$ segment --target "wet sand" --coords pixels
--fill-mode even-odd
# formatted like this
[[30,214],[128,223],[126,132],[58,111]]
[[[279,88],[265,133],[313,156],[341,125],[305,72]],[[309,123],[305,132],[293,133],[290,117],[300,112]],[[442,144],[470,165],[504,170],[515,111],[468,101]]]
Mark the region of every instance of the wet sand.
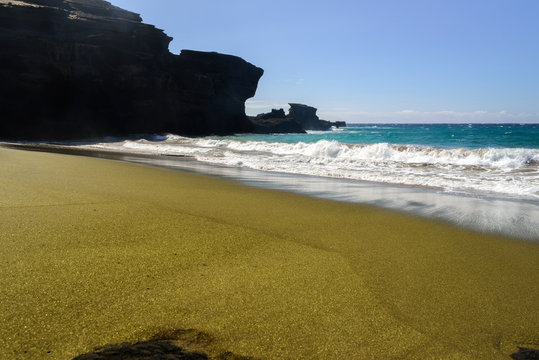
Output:
[[[180,345],[214,354],[226,352],[268,359],[365,359],[378,358],[506,359],[520,347],[539,347],[539,245],[455,228],[438,222],[367,206],[321,200],[278,191],[254,188],[215,178],[109,160],[67,155],[0,149],[0,290],[0,358],[29,359],[69,359],[103,345],[156,339],[156,334],[173,334]],[[204,336],[183,337],[187,328]]]
[[318,198],[351,203],[372,205],[390,210],[445,222],[454,226],[475,231],[510,237],[539,243],[539,201],[489,194],[469,194],[448,192],[433,188],[325,177],[256,170],[240,166],[226,166],[197,161],[195,157],[133,152],[129,150],[121,151],[97,148],[80,144],[75,145],[26,143],[0,143],[15,149],[51,152],[118,160],[217,177],[230,180],[251,186],[286,191]]

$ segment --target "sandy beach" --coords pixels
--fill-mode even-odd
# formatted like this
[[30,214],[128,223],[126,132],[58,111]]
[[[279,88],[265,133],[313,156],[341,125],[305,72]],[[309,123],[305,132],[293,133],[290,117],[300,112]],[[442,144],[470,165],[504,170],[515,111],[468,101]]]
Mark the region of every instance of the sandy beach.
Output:
[[459,229],[443,223],[371,207],[317,199],[279,191],[249,187],[221,179],[117,161],[77,156],[0,148],[0,322],[0,359],[69,359],[103,345],[167,338],[186,348],[203,351],[214,357],[229,352],[246,357],[269,359],[506,359],[520,347],[539,348],[539,244]]

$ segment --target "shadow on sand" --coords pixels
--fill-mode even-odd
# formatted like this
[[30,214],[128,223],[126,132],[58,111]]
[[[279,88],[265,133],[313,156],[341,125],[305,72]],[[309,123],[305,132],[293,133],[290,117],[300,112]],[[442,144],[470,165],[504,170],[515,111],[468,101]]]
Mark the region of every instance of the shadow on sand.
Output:
[[[92,352],[77,356],[72,360],[161,360],[163,359],[172,360],[256,360],[255,358],[238,355],[228,352],[216,352],[212,345],[213,339],[210,335],[193,329],[187,330],[167,330],[158,333],[149,340],[133,343],[126,343],[106,345],[97,348]],[[187,348],[192,349],[196,350],[187,350]]]

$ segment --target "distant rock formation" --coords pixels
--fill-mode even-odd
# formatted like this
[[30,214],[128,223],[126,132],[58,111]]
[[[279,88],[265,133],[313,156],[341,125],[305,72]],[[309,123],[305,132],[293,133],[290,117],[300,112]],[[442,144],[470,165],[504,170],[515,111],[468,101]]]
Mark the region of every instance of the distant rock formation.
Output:
[[305,130],[319,130],[323,131],[328,130],[333,126],[338,127],[342,127],[346,126],[346,122],[331,122],[326,120],[322,120],[316,115],[317,109],[313,107],[301,104],[294,103],[290,103],[289,117],[300,123]]
[[153,26],[143,23],[139,15],[116,7],[104,0],[30,0],[16,1],[0,0],[0,139],[50,140],[80,139],[101,136],[168,132],[186,135],[224,134],[255,131],[255,126],[245,115],[245,100],[254,95],[263,70],[238,57],[220,54],[183,50],[180,55],[171,54],[168,49],[171,38]]
[[313,107],[301,104],[294,103],[290,103],[290,109],[287,116],[282,108],[278,110],[274,109],[269,113],[260,114],[255,117],[250,117],[250,119],[255,125],[255,132],[266,133],[305,133],[306,130],[317,130],[324,131],[329,130],[333,127],[345,127],[346,123],[342,121],[332,122],[326,120],[322,120],[316,115],[317,109]]
[[260,114],[255,117],[251,117],[250,120],[255,124],[255,133],[263,133],[267,134],[272,133],[305,133],[304,129],[298,122],[293,119],[287,117],[283,109],[272,109],[271,113],[266,113]]

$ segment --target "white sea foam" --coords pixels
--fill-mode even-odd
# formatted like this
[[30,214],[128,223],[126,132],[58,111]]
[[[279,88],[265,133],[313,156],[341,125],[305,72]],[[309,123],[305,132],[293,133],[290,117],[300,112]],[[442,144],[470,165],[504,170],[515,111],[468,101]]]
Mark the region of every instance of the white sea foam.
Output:
[[291,143],[252,141],[242,141],[219,138],[187,138],[175,135],[169,135],[164,138],[145,140],[99,143],[88,147],[121,151],[150,154],[191,156],[202,162],[232,166],[239,166],[268,171],[354,179],[387,183],[434,187],[450,191],[474,193],[481,192],[497,193],[535,200],[539,199],[539,150],[519,148],[445,149],[423,146],[383,144],[353,145],[324,140],[313,143]]

